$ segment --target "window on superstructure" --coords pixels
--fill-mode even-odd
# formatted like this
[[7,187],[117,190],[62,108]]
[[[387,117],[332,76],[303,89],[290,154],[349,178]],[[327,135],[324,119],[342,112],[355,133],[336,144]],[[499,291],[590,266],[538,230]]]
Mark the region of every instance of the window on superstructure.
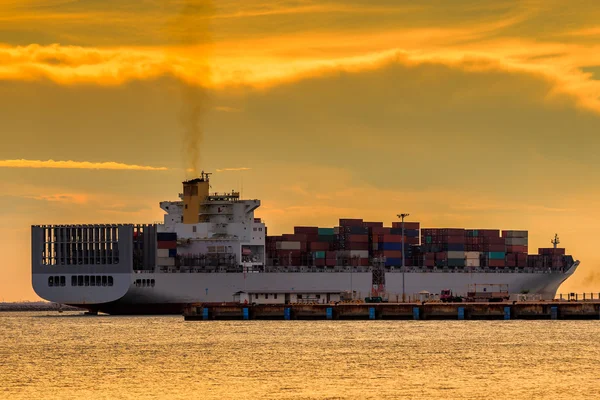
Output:
[[106,276],[102,276],[102,286],[107,286],[107,278]]
[[274,299],[277,299],[277,294],[274,294]]
[[83,281],[84,283],[83,276],[77,276],[78,287],[79,286],[83,286]]
[[268,299],[268,294],[265,294],[265,299]]
[[193,225],[192,230],[195,234],[197,232],[197,228],[198,227],[194,226]]
[[52,276],[51,275],[48,279],[48,286],[52,287],[53,285],[54,287],[54,277]]
[[255,299],[258,299],[259,295],[257,294],[255,294]]
[[71,286],[77,286],[77,276],[71,276]]
[[90,286],[96,286],[96,276],[91,276],[90,281]]
[[112,276],[108,276],[108,286],[113,286],[114,283],[113,278]]
[[151,286],[154,287],[155,285],[155,279],[151,279]]
[[90,286],[90,276],[85,275],[87,276],[84,277],[84,280],[85,286]]
[[66,278],[65,276],[61,276],[60,279],[60,286],[66,286]]

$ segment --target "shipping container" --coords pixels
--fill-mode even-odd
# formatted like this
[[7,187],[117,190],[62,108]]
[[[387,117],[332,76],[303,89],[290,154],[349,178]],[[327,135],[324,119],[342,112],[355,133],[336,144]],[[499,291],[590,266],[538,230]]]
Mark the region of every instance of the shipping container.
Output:
[[293,242],[307,242],[307,235],[305,234],[283,234],[282,236],[282,240],[284,241]]
[[320,242],[327,242],[331,243],[336,241],[337,239],[336,235],[318,235],[317,237],[317,241]]
[[168,252],[169,252],[168,256],[173,258],[177,256],[177,249],[169,249]]
[[301,242],[295,241],[286,241],[284,242],[277,242],[277,249],[280,250],[301,250]]
[[177,239],[177,234],[174,232],[158,232],[157,235],[157,241],[176,241]]
[[174,266],[175,264],[175,258],[167,257],[157,257],[157,259],[156,261],[158,266]]
[[326,242],[310,242],[309,245],[310,250],[313,251],[325,251],[330,249],[331,245],[330,243]]
[[326,252],[324,251],[317,251],[313,252],[313,257],[316,259],[322,259],[326,258]]
[[464,267],[465,265],[465,259],[463,258],[448,258],[446,265],[449,267]]
[[467,258],[466,261],[466,266],[469,267],[480,267],[480,260],[478,257],[477,259],[473,258]]
[[497,260],[504,260],[506,255],[505,252],[489,252],[489,259],[492,260],[492,259]]
[[[419,230],[420,228],[420,223],[418,222],[409,222],[405,221],[404,224],[404,228],[406,229],[415,230]],[[401,221],[397,221],[392,223],[392,228],[400,228],[402,227],[402,223]]]
[[169,249],[157,249],[157,257],[161,258],[165,258],[169,257]]
[[327,259],[331,259],[336,260],[337,258],[337,252],[335,251],[326,251],[326,257]]
[[390,234],[391,232],[391,228],[387,227],[382,227],[378,228],[371,228],[371,232],[370,233],[374,235],[379,235]]
[[352,242],[368,243],[369,241],[369,237],[368,235],[364,235],[352,234],[347,236],[347,241]]
[[528,236],[528,231],[518,230],[503,230],[502,233],[502,237],[507,238],[527,238]]
[[504,259],[491,259],[489,260],[488,261],[488,266],[491,267],[505,267],[506,264]]
[[516,246],[507,245],[506,248],[507,253],[527,253],[528,249],[528,247],[526,246]]
[[466,259],[474,259],[479,260],[481,256],[481,254],[480,252],[468,251],[470,252],[465,252],[465,255]]
[[175,241],[157,241],[157,249],[176,249],[177,247],[177,242]]
[[296,226],[298,227],[294,227],[294,234],[301,234],[314,235],[318,235],[319,233],[319,228],[317,227],[310,227]]
[[318,228],[317,234],[321,236],[331,236],[335,235],[334,228]]
[[523,246],[527,246],[528,244],[528,238],[518,238],[508,237],[510,238],[505,238],[505,241],[506,245],[512,245]]
[[465,255],[464,251],[448,251],[447,254],[448,259],[463,259],[464,261]]
[[555,248],[557,249],[551,248],[539,248],[538,251],[539,254],[544,255],[565,255],[565,249],[563,248]]
[[383,222],[363,222],[363,227],[368,228],[383,228]]
[[361,219],[339,219],[339,225],[343,227],[362,227],[363,225],[363,220]]
[[383,253],[382,255],[387,258],[401,258],[402,256],[402,251],[396,250],[386,250],[388,251],[383,251]]
[[322,267],[326,266],[326,259],[324,258],[315,258],[313,262],[314,262],[314,265],[318,267]]

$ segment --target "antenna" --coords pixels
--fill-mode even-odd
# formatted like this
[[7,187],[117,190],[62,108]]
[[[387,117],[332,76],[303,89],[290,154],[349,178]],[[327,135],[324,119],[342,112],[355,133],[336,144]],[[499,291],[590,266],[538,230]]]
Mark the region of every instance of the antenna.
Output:
[[560,240],[559,239],[558,234],[555,234],[555,236],[553,240],[551,240],[551,244],[553,244],[554,248],[555,249],[556,249],[558,244],[560,244]]

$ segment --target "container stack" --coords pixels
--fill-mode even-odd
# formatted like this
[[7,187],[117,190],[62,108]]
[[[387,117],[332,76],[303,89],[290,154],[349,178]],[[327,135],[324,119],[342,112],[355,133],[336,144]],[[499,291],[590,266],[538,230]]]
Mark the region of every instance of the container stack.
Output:
[[539,248],[538,251],[541,263],[543,268],[548,268],[559,269],[565,267],[565,256],[566,252],[564,248]]
[[467,262],[470,264],[477,264],[474,260],[476,256],[475,253],[479,253],[480,262],[479,267],[504,268],[506,265],[506,247],[505,240],[500,234],[500,230],[478,229],[470,229],[465,231],[465,248],[471,260]]
[[157,235],[157,254],[156,265],[160,267],[161,266],[175,266],[175,262],[177,255],[177,234],[174,232],[158,232]]
[[365,227],[362,219],[339,219],[340,225],[337,230],[338,234],[336,246],[338,251],[338,256],[342,261],[342,265],[367,266],[370,264],[369,255],[369,228]]
[[523,231],[509,230],[507,231],[502,231],[502,236],[505,240],[506,254],[506,266],[513,268],[515,267],[522,268],[526,267],[528,263],[527,259],[528,249],[528,231]]
[[421,230],[422,234],[421,240],[422,244],[422,250],[425,255],[425,260],[431,257],[426,253],[434,253],[434,263],[435,267],[465,268],[465,229],[449,228],[437,229],[429,228]]

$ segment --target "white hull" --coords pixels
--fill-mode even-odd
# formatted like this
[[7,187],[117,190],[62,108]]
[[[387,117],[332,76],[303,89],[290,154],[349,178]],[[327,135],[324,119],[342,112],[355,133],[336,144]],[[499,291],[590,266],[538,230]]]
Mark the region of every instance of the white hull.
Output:
[[[69,286],[71,279],[68,274],[66,278],[67,285],[63,287],[47,287],[49,274],[38,273],[33,275],[33,286],[40,297],[59,303],[74,305],[99,311],[117,314],[124,313],[162,313],[179,312],[184,304],[198,302],[225,302],[233,300],[233,294],[238,291],[261,291],[270,292],[301,291],[340,292],[350,290],[359,291],[363,297],[370,293],[372,274],[368,272],[351,273],[347,272],[288,272],[284,273],[230,273],[135,273],[114,275],[114,287],[102,287]],[[539,295],[545,300],[553,299],[559,287],[577,268],[577,263],[566,272],[536,272],[524,273],[512,272],[502,273],[464,272],[454,273],[432,272],[408,272],[404,274],[406,296],[413,295],[423,290],[433,293],[439,293],[443,289],[452,289],[457,295],[465,295],[469,284],[507,284],[511,294],[525,292]],[[401,298],[403,274],[399,272],[387,272],[386,277],[386,288],[391,302]],[[137,279],[154,280],[155,286],[138,287],[134,284]]]

